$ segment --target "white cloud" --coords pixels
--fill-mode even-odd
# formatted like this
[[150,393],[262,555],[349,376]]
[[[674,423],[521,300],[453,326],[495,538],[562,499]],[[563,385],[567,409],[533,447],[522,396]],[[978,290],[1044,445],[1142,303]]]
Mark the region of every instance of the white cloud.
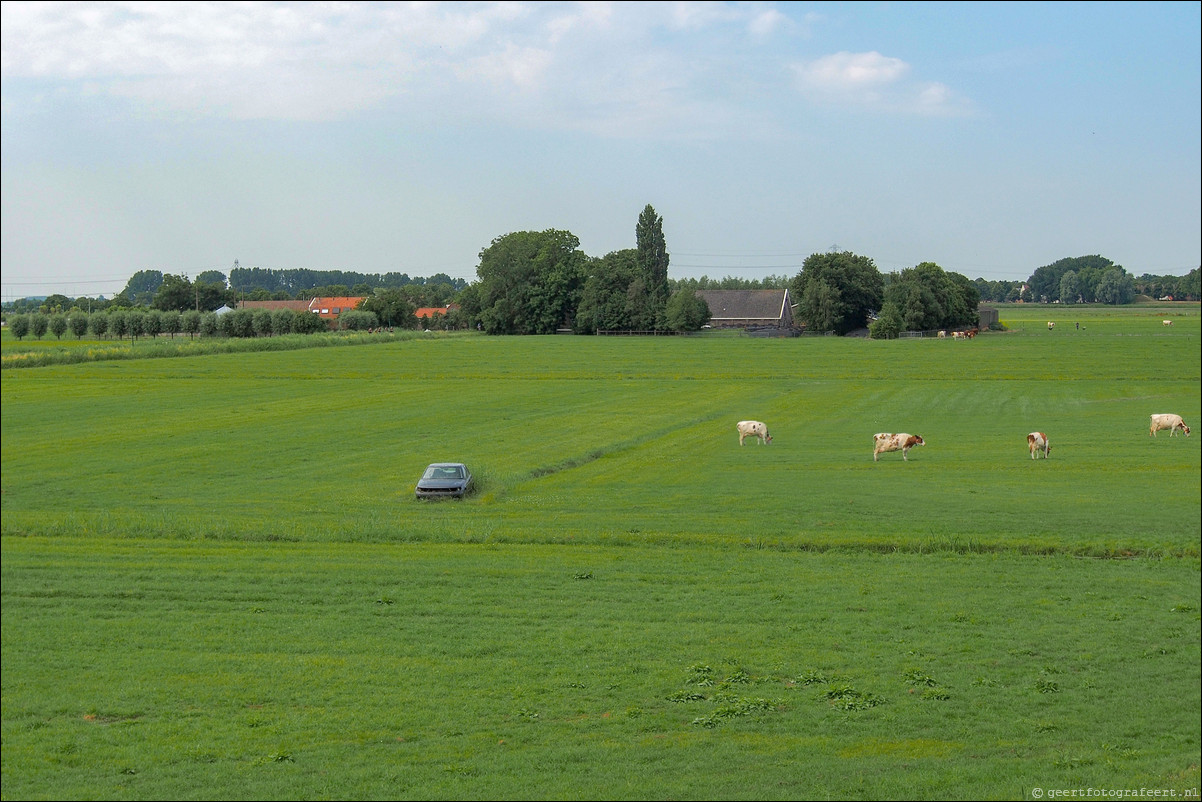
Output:
[[[159,112],[242,119],[335,120],[390,103],[410,115],[570,127],[607,136],[647,134],[701,136],[729,131],[729,121],[743,113],[739,98],[779,91],[773,66],[781,62],[770,45],[809,35],[813,15],[795,18],[766,3],[304,3],[300,4],[181,2],[38,3],[4,2],[0,54],[8,110],[14,107],[12,80],[49,80],[67,88],[131,99]],[[838,53],[796,66],[799,88],[813,100],[884,107],[901,105],[907,91],[913,110],[939,114],[953,96],[943,85],[906,86],[907,63],[875,53]]]
[[534,90],[540,87],[554,56],[546,50],[507,43],[502,50],[471,59],[455,72],[463,78],[480,78],[491,84],[503,86],[510,85],[521,90]]
[[789,22],[787,17],[774,9],[769,9],[755,15],[748,23],[748,30],[758,36],[767,36],[788,26]]
[[793,65],[799,91],[813,101],[830,104],[856,106],[887,112],[950,116],[968,113],[971,109],[969,104],[944,84],[931,82],[920,83],[910,80],[911,66],[903,60],[872,51],[863,53],[840,52]]
[[909,66],[900,59],[886,57],[875,51],[866,53],[856,53],[840,52],[797,65],[795,69],[802,87],[810,91],[832,94],[861,92],[896,82],[908,72]]

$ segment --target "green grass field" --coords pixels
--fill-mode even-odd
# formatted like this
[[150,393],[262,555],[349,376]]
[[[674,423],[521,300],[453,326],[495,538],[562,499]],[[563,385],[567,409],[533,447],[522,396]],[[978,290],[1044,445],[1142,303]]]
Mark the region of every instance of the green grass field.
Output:
[[[2,371],[3,798],[713,798],[1037,798],[1033,789],[1198,789],[1201,727],[1200,438],[1148,437],[1148,415],[1175,411],[1194,427],[1202,417],[1202,320],[1197,305],[1109,308],[1002,307],[1007,332],[953,340],[757,339],[725,335],[661,338],[431,336],[350,347],[93,362]],[[416,502],[412,486],[429,461],[464,460],[478,475],[480,490],[462,503]],[[871,435],[881,430],[921,433],[928,445],[872,462]],[[734,424],[745,417],[767,421],[774,442],[739,446]],[[1031,461],[1024,436],[1036,428],[1050,435],[1052,459]]]

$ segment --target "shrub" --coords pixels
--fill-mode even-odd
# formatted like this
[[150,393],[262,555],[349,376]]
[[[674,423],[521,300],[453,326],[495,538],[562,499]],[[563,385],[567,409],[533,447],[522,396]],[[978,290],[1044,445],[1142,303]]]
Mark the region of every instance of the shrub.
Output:
[[20,340],[29,334],[31,326],[30,320],[27,315],[15,315],[8,320],[9,327],[15,337]]
[[162,313],[162,332],[167,333],[174,339],[174,334],[181,332],[182,322],[181,314],[177,311],[171,310]]
[[110,315],[108,322],[109,331],[119,339],[122,339],[130,330],[128,313],[122,310],[118,310]]
[[291,333],[293,330],[293,325],[296,314],[292,309],[283,308],[277,310],[272,313],[272,332],[277,336]]
[[874,339],[890,339],[899,337],[903,324],[900,311],[895,303],[886,301],[877,319],[869,327],[870,336]]
[[47,332],[49,324],[49,320],[47,316],[39,313],[31,315],[31,331],[36,338],[41,339]]
[[273,324],[271,312],[266,309],[255,309],[252,313],[252,328],[255,335],[264,337],[273,335]]
[[325,320],[318,315],[308,312],[295,315],[293,322],[293,333],[302,334],[312,334],[328,330]]
[[201,331],[201,325],[202,317],[201,313],[195,310],[191,310],[181,315],[181,329],[192,337]]
[[103,312],[98,312],[91,314],[88,318],[88,327],[96,338],[102,338],[108,333],[110,320],[108,314]]
[[373,311],[357,310],[349,310],[340,314],[339,319],[340,324],[343,328],[354,331],[364,331],[375,328],[378,324],[377,316]]
[[77,312],[69,317],[69,328],[78,340],[88,331],[89,319],[87,315],[81,312]]
[[62,335],[68,330],[68,321],[65,315],[61,314],[55,314],[49,318],[49,327],[50,331],[57,339],[61,339]]

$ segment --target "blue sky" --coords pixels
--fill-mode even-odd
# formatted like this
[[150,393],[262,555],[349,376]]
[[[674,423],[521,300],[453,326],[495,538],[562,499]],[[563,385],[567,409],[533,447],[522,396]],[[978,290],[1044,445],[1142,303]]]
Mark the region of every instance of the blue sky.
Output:
[[884,273],[928,261],[973,278],[1018,280],[1061,258],[1100,254],[1133,272],[1182,275],[1202,263],[1201,3],[1180,3],[239,3],[25,3],[2,3],[2,299],[45,294],[113,294],[139,269],[187,274],[241,267],[330,269],[474,278],[479,254],[494,238],[516,231],[569,230],[592,257],[635,246],[637,216],[650,203],[662,217],[672,277],[794,275],[808,255],[836,248],[871,257]]

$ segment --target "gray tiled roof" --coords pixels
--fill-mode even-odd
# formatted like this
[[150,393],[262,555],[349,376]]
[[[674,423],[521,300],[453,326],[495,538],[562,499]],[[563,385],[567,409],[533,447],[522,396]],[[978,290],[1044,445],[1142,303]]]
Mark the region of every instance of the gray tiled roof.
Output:
[[776,322],[791,320],[791,315],[788,306],[789,298],[787,290],[767,289],[769,290],[698,290],[697,296],[704,299],[709,306],[712,320],[718,322],[725,320]]

